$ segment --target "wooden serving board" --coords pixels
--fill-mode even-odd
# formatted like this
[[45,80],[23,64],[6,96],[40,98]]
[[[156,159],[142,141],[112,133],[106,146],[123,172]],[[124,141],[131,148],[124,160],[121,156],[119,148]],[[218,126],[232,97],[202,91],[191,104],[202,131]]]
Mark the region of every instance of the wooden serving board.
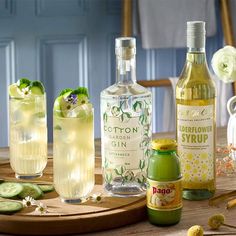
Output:
[[[145,197],[137,197],[125,198],[111,197],[103,192],[101,170],[101,158],[96,158],[95,180],[96,184],[92,193],[103,193],[103,201],[100,203],[94,203],[90,201],[80,204],[66,204],[61,202],[56,192],[46,193],[43,198],[39,200],[47,205],[48,209],[48,213],[42,216],[33,210],[36,208],[26,208],[19,212],[12,215],[0,215],[0,233],[6,233],[20,235],[61,235],[85,233],[109,229],[119,227],[140,221],[145,219],[146,203]],[[42,183],[48,183],[52,184],[53,180],[52,163],[52,159],[49,158],[47,166],[42,177],[33,181],[20,181],[16,179],[8,161],[0,161],[0,178],[11,181]],[[0,149],[0,155],[2,151],[6,151],[6,149]]]

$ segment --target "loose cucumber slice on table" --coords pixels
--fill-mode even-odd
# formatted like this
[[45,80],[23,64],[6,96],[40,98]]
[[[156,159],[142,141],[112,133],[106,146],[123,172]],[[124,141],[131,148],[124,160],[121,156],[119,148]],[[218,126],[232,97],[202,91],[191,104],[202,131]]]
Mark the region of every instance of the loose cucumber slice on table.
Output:
[[37,186],[39,185],[28,183],[22,183],[23,189],[19,194],[18,193],[19,198],[23,199],[28,196],[29,196],[35,199],[39,199],[43,194],[42,190]]
[[0,202],[0,214],[9,214],[14,213],[20,211],[23,207],[23,205],[19,202],[7,201],[4,201]]
[[22,189],[23,191],[23,187],[22,185],[18,183],[9,182],[5,182],[0,184],[0,197],[7,198],[11,198],[16,196],[21,193]]
[[39,187],[44,193],[54,191],[54,186],[53,185],[49,185],[42,184],[38,185]]

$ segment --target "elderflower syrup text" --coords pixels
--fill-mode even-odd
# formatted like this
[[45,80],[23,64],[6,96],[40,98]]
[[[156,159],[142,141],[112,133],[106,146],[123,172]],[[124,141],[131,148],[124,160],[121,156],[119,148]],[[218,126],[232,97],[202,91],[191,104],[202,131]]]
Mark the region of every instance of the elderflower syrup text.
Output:
[[178,110],[177,115],[177,133],[179,142],[178,149],[178,154],[182,157],[181,159],[183,167],[183,175],[187,177],[187,179],[194,181],[198,176],[195,176],[194,172],[192,173],[188,173],[188,166],[191,165],[192,169],[201,170],[204,172],[204,179],[208,180],[212,179],[214,175],[214,168],[211,168],[214,162],[212,153],[214,152],[214,122],[212,114],[214,113],[213,105],[201,106],[190,106],[178,104],[177,107]]

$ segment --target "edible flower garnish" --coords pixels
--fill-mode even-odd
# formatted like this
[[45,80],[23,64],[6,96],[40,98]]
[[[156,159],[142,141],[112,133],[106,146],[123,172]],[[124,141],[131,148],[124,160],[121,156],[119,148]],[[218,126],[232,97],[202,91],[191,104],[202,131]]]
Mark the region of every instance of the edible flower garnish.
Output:
[[98,194],[94,194],[90,196],[91,201],[94,202],[98,203],[102,202],[102,194],[100,193]]
[[75,94],[70,94],[65,100],[70,103],[72,104],[76,104],[78,99],[77,95]]
[[22,202],[24,207],[30,207],[34,205],[37,205],[35,200],[33,200],[35,199],[29,196],[26,196],[28,197],[24,197],[26,198],[22,200]]
[[41,202],[40,202],[35,210],[35,211],[40,213],[42,215],[48,212],[47,210],[47,206]]
[[22,88],[22,90],[21,90],[23,94],[27,96],[27,95],[31,94],[31,91],[29,87],[24,87],[26,88]]

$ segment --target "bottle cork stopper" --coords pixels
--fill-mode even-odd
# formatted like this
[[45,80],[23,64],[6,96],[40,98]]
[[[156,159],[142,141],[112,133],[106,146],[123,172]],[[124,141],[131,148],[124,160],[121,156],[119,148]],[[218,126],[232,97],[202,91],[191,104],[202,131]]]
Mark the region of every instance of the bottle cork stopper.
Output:
[[205,33],[206,35],[205,26],[205,22],[203,21],[188,21],[187,24],[187,47],[190,48],[204,48],[205,46]]

